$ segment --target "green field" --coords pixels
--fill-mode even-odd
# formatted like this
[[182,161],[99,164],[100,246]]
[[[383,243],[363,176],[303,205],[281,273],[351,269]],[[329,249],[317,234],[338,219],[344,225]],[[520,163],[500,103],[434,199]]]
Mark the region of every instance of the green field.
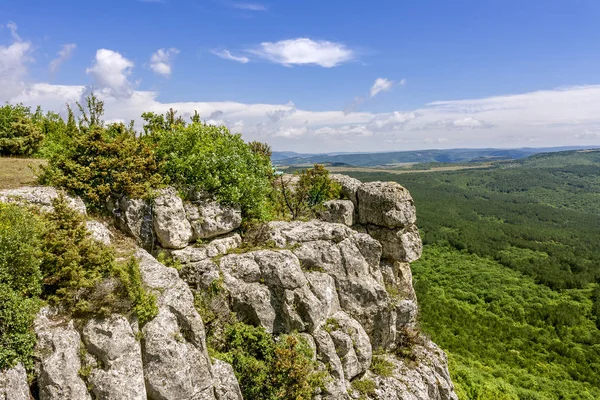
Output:
[[600,399],[600,170],[600,152],[572,151],[533,156],[519,161],[499,163],[487,169],[405,174],[378,173],[353,171],[347,173],[365,181],[390,180],[399,182],[410,190],[417,204],[418,222],[425,244],[424,257],[413,265],[415,284],[420,303],[421,328],[449,353],[453,378],[461,399]]

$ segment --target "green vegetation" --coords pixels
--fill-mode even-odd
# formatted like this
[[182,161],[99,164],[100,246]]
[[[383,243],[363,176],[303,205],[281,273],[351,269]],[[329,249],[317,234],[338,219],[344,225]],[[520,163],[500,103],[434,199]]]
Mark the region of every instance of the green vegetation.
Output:
[[304,400],[312,399],[317,389],[324,386],[325,373],[317,371],[316,364],[312,359],[312,350],[306,341],[298,334],[280,335],[277,341],[261,327],[256,327],[239,322],[226,326],[221,348],[216,349],[215,356],[231,364],[235,370],[244,398],[263,400],[287,399]]
[[281,176],[275,180],[274,185],[276,192],[276,208],[280,216],[284,217],[288,216],[293,219],[313,217],[315,213],[324,202],[333,199],[338,199],[341,195],[341,186],[336,182],[330,179],[329,173],[323,165],[315,164],[313,168],[309,168],[296,172],[297,182],[293,183],[292,178]]
[[422,329],[449,354],[451,375],[461,399],[600,399],[600,287],[600,152],[574,151],[533,156],[517,162],[502,162],[487,170],[420,173],[402,175],[351,173],[355,177],[365,180],[396,180],[410,190],[417,206],[418,222],[425,244],[423,257],[412,265],[419,305]]
[[14,205],[0,204],[0,370],[14,365],[21,360],[29,370],[33,367],[31,356],[35,343],[35,336],[31,328],[36,314],[40,305],[39,297],[42,291],[42,275],[40,270],[43,227],[42,222],[30,212]]
[[21,361],[30,371],[33,367],[32,354],[36,342],[32,327],[35,316],[44,301],[78,318],[88,318],[94,315],[104,316],[113,312],[134,313],[142,325],[157,314],[156,299],[143,288],[137,262],[132,258],[124,266],[115,261],[114,250],[94,241],[86,230],[84,217],[68,208],[65,198],[61,196],[53,202],[54,212],[39,215],[35,212],[15,205],[0,204],[0,369],[9,368]]
[[28,156],[34,154],[39,148],[44,136],[38,122],[42,118],[40,109],[35,113],[32,113],[29,107],[26,107],[20,104],[14,106],[7,104],[0,108],[0,156]]

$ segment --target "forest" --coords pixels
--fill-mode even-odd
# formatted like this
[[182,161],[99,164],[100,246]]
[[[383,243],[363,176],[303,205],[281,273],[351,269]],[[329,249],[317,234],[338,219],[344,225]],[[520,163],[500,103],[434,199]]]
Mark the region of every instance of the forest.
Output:
[[396,175],[353,172],[348,173],[364,181],[394,180],[408,188],[416,202],[418,222],[425,245],[423,257],[412,266],[420,310],[421,328],[449,354],[451,373],[461,399],[600,399],[600,155],[600,151],[568,151],[535,155],[518,161],[500,162],[488,169]]

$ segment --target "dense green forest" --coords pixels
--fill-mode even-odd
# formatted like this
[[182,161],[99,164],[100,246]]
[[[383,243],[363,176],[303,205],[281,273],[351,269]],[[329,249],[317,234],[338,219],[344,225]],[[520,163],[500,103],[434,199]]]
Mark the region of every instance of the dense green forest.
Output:
[[349,174],[366,181],[395,180],[410,189],[417,205],[418,221],[426,246],[422,259],[413,265],[415,284],[420,303],[422,329],[449,353],[453,379],[460,397],[467,399],[600,399],[600,207],[600,151],[573,151],[536,155],[517,161],[500,163],[487,170],[421,173],[398,175],[353,172]]

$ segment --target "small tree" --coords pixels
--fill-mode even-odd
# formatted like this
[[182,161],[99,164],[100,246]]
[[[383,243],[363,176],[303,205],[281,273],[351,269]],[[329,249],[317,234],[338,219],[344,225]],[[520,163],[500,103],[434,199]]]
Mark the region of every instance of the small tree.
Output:
[[293,219],[312,216],[317,209],[326,201],[339,198],[341,194],[341,189],[340,185],[329,177],[329,172],[323,165],[315,164],[313,168],[307,169],[295,177],[291,176],[281,176],[277,179],[275,184],[276,188],[279,192],[279,197],[278,201],[280,210],[287,210]]
[[15,106],[8,104],[0,108],[0,155],[9,156],[27,156],[35,153],[41,144],[43,139],[43,134],[40,128],[35,122],[29,107],[26,107],[21,104]]

